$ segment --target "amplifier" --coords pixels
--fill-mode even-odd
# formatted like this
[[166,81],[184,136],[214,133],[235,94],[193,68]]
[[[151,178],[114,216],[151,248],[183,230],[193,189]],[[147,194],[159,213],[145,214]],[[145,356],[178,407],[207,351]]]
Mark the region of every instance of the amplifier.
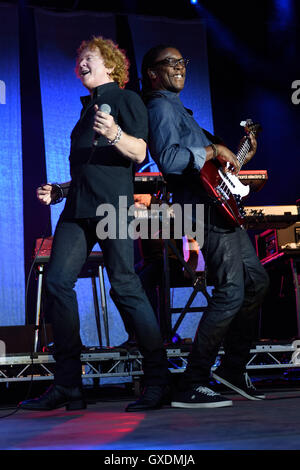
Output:
[[277,233],[278,245],[281,247],[285,247],[285,245],[294,244],[300,244],[300,222],[296,222],[296,223],[292,225],[289,227],[278,230],[277,229]]
[[270,281],[270,286],[262,303],[258,327],[260,340],[264,340],[291,341],[300,337],[300,306],[299,302],[300,290],[300,254],[299,250],[288,250],[288,253],[283,251],[277,256],[272,257],[263,264],[268,274]]
[[[35,324],[30,324],[28,325],[4,326],[0,326],[0,341],[4,342],[5,348],[5,355],[9,354],[34,353],[34,348]],[[45,324],[45,326],[40,329],[40,350],[42,351],[49,343],[53,342],[53,338],[52,327],[50,324]]]
[[285,249],[300,249],[300,222],[297,222],[286,228],[278,229],[270,229],[265,231],[258,235],[255,235],[256,249],[258,257],[261,261],[265,261],[271,258],[276,255],[280,252]]

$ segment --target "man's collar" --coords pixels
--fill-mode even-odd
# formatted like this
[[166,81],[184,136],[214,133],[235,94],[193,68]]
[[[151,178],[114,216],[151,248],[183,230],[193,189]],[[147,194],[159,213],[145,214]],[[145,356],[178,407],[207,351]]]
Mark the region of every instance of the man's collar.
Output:
[[94,102],[105,92],[110,88],[118,86],[119,85],[115,82],[110,82],[99,86],[94,89],[92,94],[91,95],[83,96],[80,97],[81,102],[84,108],[85,108]]
[[[178,92],[178,93],[167,90],[153,90],[152,96],[158,96],[160,95],[168,97],[170,99],[172,99],[178,101],[182,104],[180,97],[180,92]],[[184,107],[185,110],[192,116],[193,116],[193,112],[191,109]]]
[[155,93],[160,94],[168,98],[168,99],[176,102],[177,101],[181,102],[180,93],[181,92],[176,92],[168,90],[154,90],[154,95]]

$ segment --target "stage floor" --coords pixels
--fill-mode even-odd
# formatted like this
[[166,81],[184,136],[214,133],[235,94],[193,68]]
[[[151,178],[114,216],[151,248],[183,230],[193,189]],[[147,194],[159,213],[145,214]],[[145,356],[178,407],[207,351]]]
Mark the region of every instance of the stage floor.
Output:
[[99,455],[99,463],[104,463],[104,458],[120,455],[117,451],[135,451],[140,450],[175,451],[179,455],[180,451],[188,450],[192,453],[201,450],[300,450],[300,383],[291,386],[287,383],[274,386],[266,381],[258,388],[266,393],[266,400],[251,401],[233,393],[224,393],[233,400],[233,406],[224,408],[191,410],[166,408],[142,413],[128,413],[124,411],[127,403],[134,400],[133,392],[129,393],[123,386],[113,386],[93,388],[86,391],[89,404],[86,410],[67,412],[64,408],[48,412],[38,412],[19,410],[15,413],[5,417],[4,416],[15,409],[5,410],[5,403],[1,402],[0,439],[0,450],[103,450]]

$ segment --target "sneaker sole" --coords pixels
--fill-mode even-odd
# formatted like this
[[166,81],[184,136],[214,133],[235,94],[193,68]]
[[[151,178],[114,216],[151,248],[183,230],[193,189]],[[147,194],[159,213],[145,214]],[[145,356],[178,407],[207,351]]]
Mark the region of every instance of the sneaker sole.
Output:
[[232,406],[233,402],[230,400],[226,401],[222,401],[213,403],[196,403],[176,402],[171,402],[171,406],[177,408],[189,408],[193,409],[197,408],[217,408],[221,407]]
[[68,411],[73,411],[77,410],[86,409],[87,407],[86,403],[85,402],[80,400],[81,401],[77,401],[65,402],[60,404],[54,407],[47,407],[45,406],[41,407],[28,404],[29,405],[23,404],[25,405],[20,404],[20,409],[34,411],[53,411],[64,407]]
[[229,382],[227,380],[213,372],[212,375],[215,379],[224,385],[230,388],[246,398],[252,400],[261,400],[265,399],[265,395],[254,395],[256,396],[250,395],[245,391],[241,389]]

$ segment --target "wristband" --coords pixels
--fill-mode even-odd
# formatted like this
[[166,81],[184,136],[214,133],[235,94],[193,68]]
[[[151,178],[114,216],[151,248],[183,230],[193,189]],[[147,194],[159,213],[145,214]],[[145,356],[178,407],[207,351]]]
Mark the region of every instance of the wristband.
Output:
[[209,145],[212,147],[213,153],[213,158],[216,158],[218,155],[218,151],[216,145],[212,143],[212,144]]
[[117,144],[120,140],[122,134],[122,130],[118,124],[117,126],[117,130],[118,128],[116,136],[113,140],[109,140],[108,138],[108,141],[109,145],[113,145]]
[[64,193],[62,187],[57,183],[51,183],[51,186],[57,190],[58,190],[58,193],[56,197],[52,200],[50,204],[53,205],[60,203],[64,198]]

